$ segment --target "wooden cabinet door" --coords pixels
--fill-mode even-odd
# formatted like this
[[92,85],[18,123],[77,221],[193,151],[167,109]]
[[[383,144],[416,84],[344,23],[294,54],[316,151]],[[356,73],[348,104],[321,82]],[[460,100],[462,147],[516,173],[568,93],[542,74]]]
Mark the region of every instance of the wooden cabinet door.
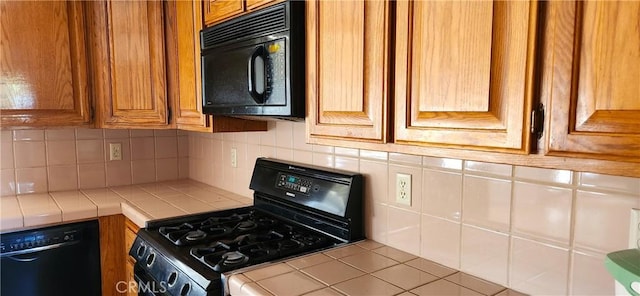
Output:
[[390,12],[389,1],[307,1],[307,15],[307,132],[312,142],[322,138],[337,138],[381,143],[387,141],[387,119],[389,83],[389,18]]
[[[127,284],[127,291],[126,295],[138,295],[137,281],[135,279],[134,275],[134,271],[135,259],[128,255],[129,251],[135,240],[136,235],[139,229],[139,227],[131,221],[125,217],[124,220],[124,255],[126,259],[125,268],[125,275]],[[136,285],[130,284],[132,283]]]
[[246,10],[252,10],[257,8],[268,3],[276,1],[277,0],[246,0]]
[[549,5],[545,35],[547,39],[545,46],[547,64],[544,69],[548,87],[544,94],[549,94],[548,121],[549,128],[547,154],[554,155],[589,157],[636,162],[640,161],[640,1],[580,1],[576,2],[560,1],[551,1]]
[[530,147],[528,130],[532,95],[534,45],[536,30],[537,2],[510,1],[397,1],[395,77],[395,143],[404,144],[449,147],[521,153],[527,153]]
[[245,10],[245,4],[244,0],[209,0],[203,2],[204,9],[204,20],[206,25],[210,25],[217,22],[231,17],[243,13]]
[[161,128],[168,127],[168,114],[165,60],[163,5],[161,1],[103,1],[87,3],[91,9],[91,16],[88,20],[91,28],[91,43],[93,70],[95,75],[94,88],[98,111],[98,126],[108,128]]
[[1,33],[0,52],[2,56],[0,60],[0,95],[1,123],[2,127],[15,126],[57,126],[84,125],[90,123],[87,74],[87,56],[85,50],[84,13],[81,1],[0,1],[0,23]]
[[167,60],[169,95],[170,99],[174,104],[175,122],[178,129],[198,131],[211,131],[210,123],[208,116],[202,114],[202,94],[200,44],[200,31],[203,25],[202,18],[202,7],[200,1],[167,1],[166,5],[167,25]]

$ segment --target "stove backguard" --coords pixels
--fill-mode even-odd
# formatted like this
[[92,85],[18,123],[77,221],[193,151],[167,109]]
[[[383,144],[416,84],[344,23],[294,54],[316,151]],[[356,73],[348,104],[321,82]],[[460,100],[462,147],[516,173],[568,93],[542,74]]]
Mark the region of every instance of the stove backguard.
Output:
[[363,211],[363,178],[361,174],[294,163],[265,158],[257,158],[250,185],[250,189],[254,190],[254,206],[259,209],[315,229],[344,241],[356,241],[364,238]]

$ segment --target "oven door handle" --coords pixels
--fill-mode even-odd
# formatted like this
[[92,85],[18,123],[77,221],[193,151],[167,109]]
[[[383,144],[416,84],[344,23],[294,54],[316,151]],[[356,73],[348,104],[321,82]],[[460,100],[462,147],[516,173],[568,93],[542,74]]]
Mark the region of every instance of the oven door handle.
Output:
[[[264,104],[265,100],[265,74],[266,76],[265,67],[265,55],[266,51],[262,45],[256,48],[249,59],[248,64],[248,91],[254,101],[259,104]],[[260,65],[256,70],[256,65],[257,61]],[[260,72],[255,72],[257,70]]]

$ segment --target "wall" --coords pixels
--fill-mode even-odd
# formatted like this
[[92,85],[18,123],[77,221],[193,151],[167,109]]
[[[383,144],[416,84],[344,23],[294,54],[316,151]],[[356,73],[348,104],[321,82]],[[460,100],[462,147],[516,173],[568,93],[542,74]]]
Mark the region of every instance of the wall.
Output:
[[[526,293],[550,295],[605,295],[613,293],[613,281],[603,266],[605,253],[627,248],[630,208],[640,207],[640,179],[567,171],[427,157],[305,144],[304,123],[270,122],[268,132],[215,134],[189,132],[189,177],[219,187],[247,196],[252,194],[248,186],[255,157],[264,156],[361,172],[366,176],[366,213],[368,238],[444,264]],[[399,172],[412,174],[413,204],[409,207],[394,203],[395,174]],[[238,150],[238,168],[233,168],[230,164],[231,147]]]
[[[169,180],[188,177],[188,141],[185,133],[174,130],[110,130],[78,128],[42,129],[2,131],[0,142],[0,196],[8,195],[95,188]],[[108,161],[109,143],[122,143],[123,160],[118,161]]]

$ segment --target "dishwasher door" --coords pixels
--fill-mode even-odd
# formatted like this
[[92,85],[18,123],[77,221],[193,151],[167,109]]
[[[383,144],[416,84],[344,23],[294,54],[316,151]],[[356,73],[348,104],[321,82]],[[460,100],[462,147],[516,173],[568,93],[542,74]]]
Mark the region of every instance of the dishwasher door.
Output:
[[18,295],[33,296],[60,295],[101,295],[99,233],[98,220],[89,221],[5,234],[0,237],[2,242],[0,247],[2,252],[0,262],[0,295],[6,296]]

